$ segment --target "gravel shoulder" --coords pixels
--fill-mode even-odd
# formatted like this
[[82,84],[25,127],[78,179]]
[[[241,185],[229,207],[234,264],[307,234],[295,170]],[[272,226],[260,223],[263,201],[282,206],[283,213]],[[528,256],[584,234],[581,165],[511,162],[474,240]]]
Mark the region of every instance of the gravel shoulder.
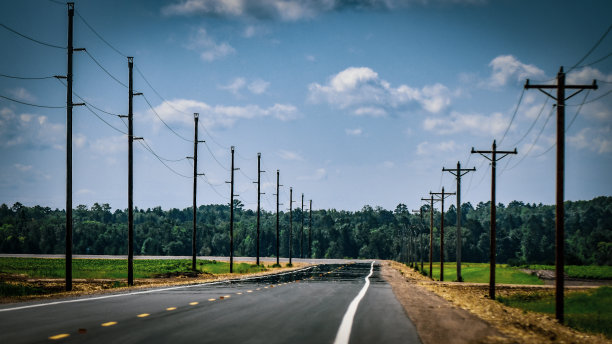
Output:
[[[391,285],[396,296],[415,325],[424,343],[595,343],[612,343],[602,335],[596,335],[580,332],[560,324],[553,317],[509,307],[488,298],[488,284],[433,281],[410,268],[397,262],[388,261],[383,263],[383,275]],[[502,296],[520,292],[551,289],[550,286],[522,286],[500,285],[496,289],[497,294]],[[578,291],[587,289],[587,287],[575,287],[566,289]]]

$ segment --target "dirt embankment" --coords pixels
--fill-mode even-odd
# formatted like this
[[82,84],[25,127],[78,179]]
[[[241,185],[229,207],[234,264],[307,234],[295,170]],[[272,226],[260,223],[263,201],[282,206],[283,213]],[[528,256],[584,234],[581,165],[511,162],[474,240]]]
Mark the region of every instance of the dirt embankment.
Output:
[[[553,317],[509,307],[488,298],[488,284],[483,284],[433,281],[402,264],[394,262],[385,262],[383,268],[383,276],[389,281],[397,298],[403,305],[408,315],[413,321],[424,343],[587,343],[612,343],[602,335],[586,334],[559,324]],[[553,290],[546,286],[517,286],[501,285],[495,289],[498,296],[507,296],[517,292]],[[580,290],[578,287],[571,290]]]

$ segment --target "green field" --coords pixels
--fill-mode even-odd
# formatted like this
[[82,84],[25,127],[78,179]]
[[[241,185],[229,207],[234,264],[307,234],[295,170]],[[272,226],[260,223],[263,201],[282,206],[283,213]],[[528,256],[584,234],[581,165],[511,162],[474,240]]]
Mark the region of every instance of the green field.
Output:
[[[65,274],[65,259],[24,258],[0,258],[0,274],[18,274],[30,278],[63,278]],[[73,259],[73,278],[80,279],[127,279],[127,260],[119,259]],[[160,259],[158,260],[134,260],[134,278],[150,278],[166,274],[177,274],[191,272],[191,260],[170,260]],[[229,273],[229,263],[215,261],[197,260],[197,270],[204,273],[217,274]],[[234,273],[251,273],[268,270],[264,267],[246,263],[234,263]]]
[[[530,275],[524,272],[520,271],[520,268],[510,267],[505,264],[496,264],[496,283],[513,284],[540,285],[545,283],[536,276]],[[464,282],[485,283],[489,282],[489,263],[462,263],[462,275]],[[456,270],[456,262],[444,262],[444,281],[457,281]],[[440,262],[433,262],[433,278],[439,281],[440,275]],[[424,269],[428,274],[429,270],[429,265],[424,263]]]
[[[594,265],[580,266],[574,265],[567,265],[564,267],[564,271],[570,278],[591,279],[612,279],[612,266],[606,265],[602,266]],[[555,270],[555,265],[525,265],[520,268],[524,268],[536,270]]]
[[[571,327],[582,331],[598,333],[602,333],[612,339],[612,287],[607,287],[603,286],[592,291],[567,293],[565,296],[565,324]],[[506,305],[529,311],[551,314],[555,314],[555,298],[554,294],[548,293],[537,293],[533,294],[519,294],[508,297],[498,297],[498,301]]]

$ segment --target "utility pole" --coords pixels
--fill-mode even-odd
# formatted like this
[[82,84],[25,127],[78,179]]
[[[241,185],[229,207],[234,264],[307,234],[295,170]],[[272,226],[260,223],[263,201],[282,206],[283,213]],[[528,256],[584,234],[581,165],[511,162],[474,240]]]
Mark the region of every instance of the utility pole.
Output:
[[441,217],[440,240],[440,281],[444,281],[444,274],[443,276],[444,271],[443,267],[444,259],[444,199],[448,196],[457,194],[455,193],[447,193],[444,191],[444,187],[442,187],[442,192],[438,193],[434,193],[430,192],[433,198],[434,194],[439,197],[438,201],[441,201]]
[[301,222],[300,241],[300,258],[304,259],[303,252],[303,240],[304,234],[303,236],[304,228],[304,213],[303,215],[304,209],[304,195],[302,192],[301,197]]
[[430,238],[429,251],[429,276],[432,280],[433,278],[433,274],[432,276],[433,268],[433,261],[432,263],[433,257],[433,220],[434,210],[433,205],[434,201],[438,201],[431,195],[430,194],[430,198],[421,198],[422,201],[430,201],[430,235],[429,240]]
[[[420,257],[421,265],[420,271],[423,271],[423,249],[422,240],[423,234],[421,229],[419,229],[419,252]],[[420,219],[419,228],[422,228],[423,222],[423,210],[421,206],[419,210],[412,210],[412,213],[416,214],[418,213],[420,217]]]
[[460,162],[457,162],[457,166],[456,169],[448,169],[443,167],[442,171],[449,172],[456,177],[457,184],[456,188],[457,211],[457,225],[456,236],[457,242],[456,246],[457,266],[457,281],[461,282],[463,281],[461,273],[461,255],[462,243],[461,220],[461,177],[469,172],[476,171],[476,168],[461,168]]
[[292,205],[294,201],[292,199],[292,187],[290,187],[290,222],[289,241],[289,264],[292,265]]
[[[539,90],[557,101],[557,116],[556,171],[556,253],[555,257],[556,263],[556,319],[562,324],[564,320],[564,202],[564,182],[565,150],[565,101],[586,89],[598,89],[595,79],[591,85],[567,85],[565,82],[565,73],[561,65],[557,78],[557,85],[529,85],[529,79],[526,80],[525,89],[530,89],[534,88]],[[556,97],[543,90],[544,89],[556,89],[557,93]],[[565,95],[565,89],[572,89],[577,91],[567,97]]]
[[196,271],[196,242],[197,220],[197,204],[196,200],[197,188],[197,177],[205,174],[199,174],[197,169],[198,155],[197,151],[198,143],[206,141],[198,141],[198,122],[199,114],[194,112],[195,133],[194,138],[194,157],[186,157],[194,160],[193,168],[194,166],[193,189],[193,222],[192,245],[192,270]]
[[234,153],[235,147],[231,145],[231,181],[225,183],[230,183],[230,189],[231,194],[230,201],[230,273],[233,273],[233,233],[234,211],[234,196],[240,196],[234,194],[234,171],[239,170],[239,168],[234,168]]
[[310,200],[309,203],[310,203],[309,214],[309,258],[312,258],[312,200]]
[[129,95],[128,114],[127,116],[121,115],[119,117],[124,118],[128,117],[128,285],[132,287],[134,283],[133,276],[133,252],[134,230],[133,207],[133,140],[142,140],[142,137],[134,137],[133,132],[133,95],[142,95],[142,93],[133,93],[133,57],[128,57],[129,81],[129,88],[128,86]]
[[67,73],[66,77],[67,81],[67,102],[66,149],[66,220],[65,247],[65,287],[66,291],[72,291],[72,233],[73,229],[72,210],[72,109],[73,105],[72,100],[72,83],[73,79],[72,70],[73,48],[73,28],[74,6],[74,2],[68,2],[68,26]]
[[279,183],[280,173],[278,169],[277,170],[277,177],[276,198],[276,264],[280,266],[279,259],[279,246],[280,242],[279,227],[279,204],[280,206],[279,199],[279,190],[281,185]]
[[256,264],[259,265],[260,261],[259,256],[260,258],[260,196],[266,193],[261,193],[261,183],[260,176],[261,172],[266,172],[261,170],[261,166],[260,162],[261,158],[261,153],[258,153],[258,178],[256,182],[252,182],[257,184],[257,190],[258,194],[257,199],[257,229],[256,248],[256,252],[257,256],[256,260]]
[[[496,174],[496,162],[501,159],[510,154],[517,154],[516,148],[512,151],[503,151],[497,150],[496,142],[494,139],[491,151],[486,151],[476,150],[472,147],[472,154],[476,153],[480,154],[491,162],[492,170],[491,202],[490,221],[490,272],[489,295],[490,299],[495,300],[495,276],[496,240]],[[491,158],[489,158],[486,154],[491,154]],[[499,158],[496,154],[502,154]]]

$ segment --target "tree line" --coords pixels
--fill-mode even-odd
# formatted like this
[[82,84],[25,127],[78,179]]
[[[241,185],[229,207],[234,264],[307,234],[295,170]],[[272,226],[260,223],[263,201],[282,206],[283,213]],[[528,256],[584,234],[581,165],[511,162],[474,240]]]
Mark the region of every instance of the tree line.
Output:
[[[292,247],[293,257],[308,256],[319,258],[363,258],[407,260],[409,240],[414,239],[418,261],[422,242],[425,262],[429,254],[429,206],[423,206],[423,221],[418,214],[412,214],[404,204],[399,204],[393,211],[366,205],[360,211],[328,210],[312,211],[312,252],[308,252],[309,228],[309,213],[298,208],[293,213],[293,234]],[[514,201],[507,205],[499,204],[497,210],[497,262],[513,264],[554,264],[554,249],[555,207],[551,205],[533,204]],[[65,211],[41,206],[28,207],[16,202],[11,208],[5,204],[0,205],[0,253],[63,254],[65,246]],[[589,264],[612,265],[612,197],[598,197],[588,201],[568,201],[565,206],[566,244],[566,264],[585,265]],[[191,255],[192,225],[192,208],[164,210],[157,207],[150,209],[134,209],[135,232],[134,253],[138,255]],[[74,223],[73,250],[75,254],[127,255],[127,211],[119,209],[113,211],[109,205],[96,203],[90,207],[79,205],[73,212]],[[462,225],[462,262],[489,262],[490,204],[481,202],[474,207],[470,202],[461,205]],[[229,256],[229,205],[203,205],[197,208],[197,255]],[[235,202],[234,240],[235,256],[256,256],[256,212],[244,208],[240,201]],[[276,213],[261,211],[260,256],[274,256],[276,251]],[[454,261],[456,249],[456,209],[454,205],[446,210],[444,216],[445,261]],[[289,249],[289,212],[280,212],[280,255],[287,258]],[[439,261],[440,212],[434,209],[434,261]],[[303,240],[301,236],[302,218],[304,222]]]

